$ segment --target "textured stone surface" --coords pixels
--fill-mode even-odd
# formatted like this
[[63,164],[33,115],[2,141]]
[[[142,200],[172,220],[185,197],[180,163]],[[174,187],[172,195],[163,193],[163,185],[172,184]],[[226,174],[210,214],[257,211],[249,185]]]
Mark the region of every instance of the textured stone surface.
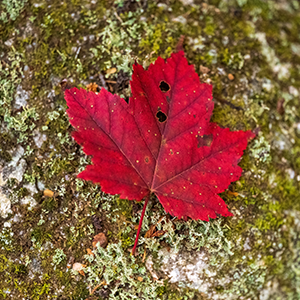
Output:
[[[54,297],[71,299],[117,299],[115,295],[128,299],[128,293],[138,290],[140,300],[150,294],[157,299],[248,299],[275,300],[300,298],[300,238],[299,234],[300,188],[300,107],[299,100],[300,78],[299,34],[300,8],[297,1],[248,1],[244,0],[210,1],[107,1],[101,0],[65,1],[55,0],[21,1],[1,1],[0,8],[0,66],[0,298],[25,299],[50,299]],[[104,87],[128,100],[130,95],[129,83],[133,63],[137,61],[146,67],[159,56],[166,58],[175,50],[181,40],[188,61],[193,64],[202,81],[213,84],[215,106],[212,121],[235,130],[256,130],[257,138],[250,143],[240,164],[244,171],[240,180],[232,185],[221,195],[235,217],[202,222],[182,221],[167,216],[154,196],[146,213],[136,260],[130,256],[142,205],[103,194],[99,186],[77,180],[76,176],[90,160],[72,140],[62,88],[70,86],[84,87],[92,83],[94,88]],[[107,236],[108,246],[100,251],[105,258],[98,266],[89,263],[85,255],[92,247],[93,237],[101,232]],[[91,269],[85,275],[73,274],[70,268],[77,261]],[[144,237],[151,225],[165,232],[162,237]],[[117,266],[117,271],[100,269],[108,262]],[[135,274],[133,278],[123,281],[122,274]],[[111,279],[108,285],[99,274],[105,274]],[[43,193],[46,188],[54,192],[49,197]],[[59,84],[64,78],[69,84]],[[124,288],[119,282],[127,282]]]

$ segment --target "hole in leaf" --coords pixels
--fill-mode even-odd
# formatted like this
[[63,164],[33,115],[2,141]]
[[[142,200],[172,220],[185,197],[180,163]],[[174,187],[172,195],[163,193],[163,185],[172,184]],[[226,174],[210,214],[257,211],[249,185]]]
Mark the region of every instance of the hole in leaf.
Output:
[[167,82],[163,81],[161,81],[159,85],[160,90],[163,92],[168,92],[170,90],[170,86]]
[[167,118],[166,114],[160,111],[158,111],[156,115],[156,117],[157,117],[159,122],[161,123],[165,122]]
[[213,140],[213,135],[211,134],[207,135],[199,136],[197,137],[198,143],[198,148],[205,146],[210,146]]

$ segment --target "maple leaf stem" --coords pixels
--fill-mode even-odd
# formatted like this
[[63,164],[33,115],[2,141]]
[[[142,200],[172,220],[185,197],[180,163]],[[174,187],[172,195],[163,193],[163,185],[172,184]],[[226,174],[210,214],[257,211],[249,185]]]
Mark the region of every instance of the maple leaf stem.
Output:
[[143,208],[140,220],[135,241],[134,246],[133,246],[131,254],[134,255],[135,253],[136,248],[138,243],[139,236],[143,221],[143,219],[145,214],[146,208],[150,197],[150,193],[146,198]]

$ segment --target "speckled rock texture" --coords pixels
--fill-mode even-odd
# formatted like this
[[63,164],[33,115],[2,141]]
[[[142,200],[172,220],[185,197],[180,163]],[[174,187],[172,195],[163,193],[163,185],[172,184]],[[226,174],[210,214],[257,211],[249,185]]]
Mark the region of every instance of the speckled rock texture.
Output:
[[[263,300],[300,299],[300,103],[299,99],[300,79],[300,6],[298,1],[251,0],[171,0],[167,1],[133,0],[66,0],[3,0],[0,4],[0,66],[0,299],[166,299],[170,300],[197,299],[256,299]],[[189,64],[194,64],[201,81],[212,84],[215,107],[211,120],[232,130],[254,130],[258,136],[249,144],[239,165],[244,169],[241,178],[220,195],[224,199],[234,216],[209,221],[179,220],[168,215],[154,196],[150,200],[146,213],[136,256],[130,256],[143,204],[104,194],[99,186],[75,178],[90,161],[71,137],[72,130],[65,112],[64,89],[74,86],[96,91],[104,88],[128,100],[130,95],[129,83],[132,72],[132,64],[136,61],[146,67],[160,56],[167,59],[181,41]],[[100,234],[109,242],[103,247],[93,244],[94,237]],[[163,233],[157,236],[145,235],[152,225]]]

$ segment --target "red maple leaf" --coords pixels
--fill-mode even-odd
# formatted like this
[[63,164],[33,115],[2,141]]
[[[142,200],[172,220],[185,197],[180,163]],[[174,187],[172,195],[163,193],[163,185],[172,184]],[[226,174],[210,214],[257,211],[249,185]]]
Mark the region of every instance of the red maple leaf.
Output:
[[224,202],[218,195],[226,189],[230,183],[237,180],[241,175],[242,170],[238,164],[249,139],[254,138],[255,134],[250,131],[238,131],[232,132],[227,128],[222,128],[210,121],[214,105],[212,98],[212,85],[200,83],[199,78],[192,65],[188,65],[182,50],[171,55],[166,61],[159,57],[146,71],[141,65],[135,64],[131,84],[132,96],[128,103],[117,95],[113,95],[102,88],[99,94],[81,89],[73,88],[65,92],[70,122],[76,130],[73,134],[74,139],[83,146],[84,153],[92,156],[92,164],[77,176],[101,185],[103,191],[110,194],[120,194],[121,198],[139,201],[146,197],[134,248],[134,252],[148,199],[151,193],[155,194],[167,212],[174,216],[209,221],[209,218],[216,218],[218,214],[224,216],[232,216]]

